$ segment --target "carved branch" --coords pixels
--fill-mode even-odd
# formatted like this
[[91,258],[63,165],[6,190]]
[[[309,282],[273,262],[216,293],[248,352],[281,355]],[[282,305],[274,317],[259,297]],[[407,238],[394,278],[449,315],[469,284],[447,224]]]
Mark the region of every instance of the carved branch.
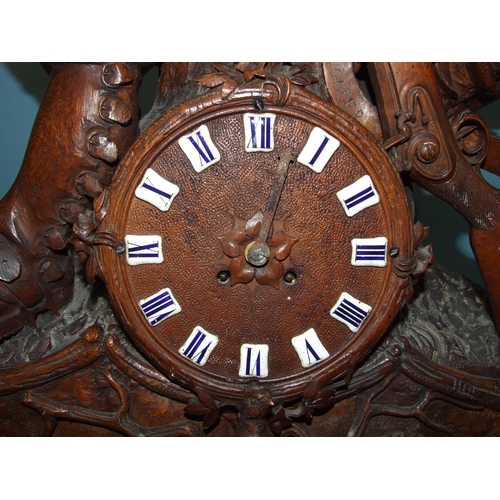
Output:
[[363,408],[357,415],[354,422],[351,427],[349,431],[348,436],[357,436],[362,435],[366,428],[372,416],[372,402],[376,397],[384,392],[389,386],[396,376],[393,372],[389,377],[386,378],[378,389],[374,392],[369,394],[364,401]]
[[116,336],[109,334],[106,338],[106,347],[113,363],[125,374],[145,387],[158,394],[183,403],[189,403],[193,395],[188,391],[174,384],[167,378],[158,371],[151,367],[146,365],[136,357],[129,353]]
[[451,435],[453,431],[450,426],[444,425],[434,422],[425,415],[424,412],[430,402],[433,401],[443,399],[438,395],[431,392],[433,391],[427,391],[421,399],[413,405],[405,407],[401,407],[380,405],[375,405],[371,406],[363,431],[364,431],[369,420],[374,417],[383,415],[404,418],[415,418],[435,431]]
[[[73,258],[68,249],[68,237],[71,231],[85,239],[95,228],[97,222],[89,200],[97,196],[112,179],[116,163],[128,149],[137,135],[139,114],[138,91],[143,73],[149,66],[135,63],[56,63],[50,66],[51,77],[34,125],[22,167],[14,186],[0,202],[0,340],[18,332],[27,322],[34,326],[37,315],[48,309],[57,313],[59,307],[70,299],[73,288]],[[74,240],[76,252],[82,261],[90,251],[82,241]]]
[[129,414],[130,404],[129,396],[130,388],[123,387],[126,382],[120,380],[119,375],[109,370],[104,373],[110,384],[120,397],[120,408],[114,412],[105,412],[61,404],[30,393],[26,394],[23,400],[24,404],[36,410],[47,419],[47,417],[80,422],[85,424],[101,426],[126,436],[202,436],[203,433],[199,426],[192,422],[183,421],[152,427],[146,427],[136,423]]
[[20,366],[5,368],[0,368],[0,394],[5,394],[28,389],[53,380],[90,365],[99,357],[103,350],[102,341],[102,328],[99,326],[92,326],[86,330],[82,338],[56,353],[36,361],[24,364]]
[[436,364],[415,350],[411,348],[407,340],[403,338],[404,348],[402,359],[401,372],[416,382],[456,401],[479,407],[486,407],[500,412],[500,379],[479,376],[449,367]]

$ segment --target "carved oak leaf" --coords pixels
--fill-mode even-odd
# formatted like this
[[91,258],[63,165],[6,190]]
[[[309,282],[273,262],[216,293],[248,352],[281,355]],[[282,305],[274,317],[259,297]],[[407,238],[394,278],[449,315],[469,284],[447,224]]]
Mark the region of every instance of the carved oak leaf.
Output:
[[86,260],[91,251],[87,243],[83,241],[77,236],[75,232],[67,241],[74,246],[76,252],[77,258],[80,263]]
[[195,400],[194,401],[187,405],[184,410],[186,414],[191,416],[198,417],[203,417],[205,416],[212,411],[210,408],[208,408],[202,404],[201,404]]
[[310,63],[295,64],[269,63],[266,69],[266,76],[268,77],[273,74],[281,74],[285,76],[293,83],[299,86],[303,86],[303,87],[319,82],[318,78],[309,73],[305,73],[310,68]]
[[266,76],[265,67],[266,63],[264,62],[255,63],[245,62],[241,62],[236,65],[236,69],[242,72],[247,83],[256,77],[265,78]]
[[219,421],[220,417],[220,410],[218,409],[214,409],[216,410],[212,410],[204,417],[203,422],[203,428],[208,429],[214,425]]
[[[220,409],[217,404],[210,395],[201,389],[197,387],[196,392],[198,397],[201,404],[205,407],[207,411],[205,413],[203,417],[203,426],[206,430],[211,427],[217,423],[220,417]],[[204,414],[200,410],[200,408],[192,408],[198,410],[200,417]]]
[[203,426],[206,430],[211,427],[217,423],[220,417],[220,411],[218,408],[214,409],[211,409],[200,403],[194,402],[185,407],[185,414],[194,417],[203,417]]
[[230,66],[220,63],[213,63],[213,65],[218,72],[200,76],[192,79],[201,85],[212,88],[222,85],[221,89],[222,97],[225,98],[229,96],[234,90],[239,85],[244,81],[243,75],[235,69]]
[[224,402],[218,403],[206,392],[198,387],[194,389],[198,398],[192,398],[189,404],[184,409],[186,415],[190,415],[196,417],[203,417],[203,426],[205,430],[217,424],[223,412],[228,410],[234,412],[236,408],[232,403]]
[[221,73],[212,74],[204,75],[200,77],[194,77],[194,81],[198,82],[201,85],[211,88],[215,87],[223,83],[228,80],[228,75]]
[[422,245],[422,244],[429,234],[429,227],[425,226],[419,221],[417,221],[414,226],[415,248],[417,248]]
[[319,80],[311,75],[298,75],[290,78],[290,79],[294,84],[305,87],[309,85],[311,85],[318,82]]

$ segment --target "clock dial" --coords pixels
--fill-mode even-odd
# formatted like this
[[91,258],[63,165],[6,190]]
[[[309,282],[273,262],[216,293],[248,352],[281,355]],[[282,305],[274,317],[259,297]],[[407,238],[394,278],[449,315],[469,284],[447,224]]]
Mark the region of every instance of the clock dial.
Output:
[[[408,253],[409,213],[398,176],[388,164],[381,165],[382,152],[369,159],[362,147],[377,147],[368,136],[362,138],[365,144],[352,144],[348,124],[338,128],[303,109],[269,106],[264,113],[255,113],[249,101],[217,108],[215,113],[190,113],[166,134],[158,131],[153,140],[145,141],[122,167],[117,185],[110,193],[110,209],[106,219],[126,248],[126,256],[111,255],[118,277],[107,282],[114,301],[132,336],[157,364],[188,384],[201,384],[216,392],[238,393],[238,387],[254,377],[289,396],[302,389],[313,372],[320,378],[347,371],[353,351],[363,353],[378,339],[399,306],[401,279],[397,277],[387,248],[397,248],[401,255]],[[396,223],[391,215],[395,207],[401,217]]]

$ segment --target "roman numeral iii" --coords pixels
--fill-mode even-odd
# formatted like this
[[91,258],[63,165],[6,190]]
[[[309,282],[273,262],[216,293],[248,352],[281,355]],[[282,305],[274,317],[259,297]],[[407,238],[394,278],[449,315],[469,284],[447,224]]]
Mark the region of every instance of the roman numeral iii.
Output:
[[387,264],[387,238],[383,237],[379,237],[377,238],[368,238],[364,239],[356,238],[352,239],[352,251],[351,264],[355,266],[362,266],[385,267]]

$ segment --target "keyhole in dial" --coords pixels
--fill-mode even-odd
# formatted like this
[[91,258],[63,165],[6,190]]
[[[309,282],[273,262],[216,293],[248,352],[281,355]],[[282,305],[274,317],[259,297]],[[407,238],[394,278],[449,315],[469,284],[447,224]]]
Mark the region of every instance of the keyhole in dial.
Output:
[[227,270],[226,270],[222,269],[224,270],[220,270],[217,275],[217,278],[220,284],[227,284],[230,280],[230,272]]

